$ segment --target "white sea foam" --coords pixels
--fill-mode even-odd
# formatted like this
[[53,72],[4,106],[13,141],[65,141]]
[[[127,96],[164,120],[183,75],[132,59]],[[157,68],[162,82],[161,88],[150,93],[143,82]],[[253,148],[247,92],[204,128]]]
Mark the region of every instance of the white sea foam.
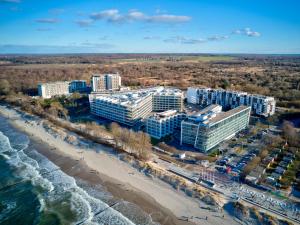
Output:
[[9,215],[12,210],[16,208],[16,206],[17,206],[15,201],[3,201],[1,202],[4,207],[5,208],[1,211],[0,216],[0,221],[8,215]]
[[[48,201],[64,200],[66,195],[69,193],[71,197],[70,203],[71,209],[75,211],[78,216],[78,221],[74,224],[81,222],[85,222],[82,224],[116,224],[133,225],[135,224],[118,211],[112,208],[107,204],[99,199],[90,195],[83,189],[76,184],[76,180],[72,177],[69,176],[62,171],[57,166],[35,150],[27,149],[29,142],[21,135],[15,134],[11,130],[7,138],[0,130],[0,152],[6,159],[7,163],[14,167],[19,176],[26,180],[30,180],[34,186],[41,186],[45,192],[41,193],[37,193],[40,204],[40,211],[46,207]],[[9,137],[17,137],[17,144],[11,144]],[[16,140],[11,139],[13,143]]]

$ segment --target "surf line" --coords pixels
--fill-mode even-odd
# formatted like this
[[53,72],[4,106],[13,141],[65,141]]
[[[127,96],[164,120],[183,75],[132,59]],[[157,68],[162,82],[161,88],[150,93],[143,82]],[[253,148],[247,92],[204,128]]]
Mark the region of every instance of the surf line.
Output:
[[[0,188],[0,191],[7,188],[11,187],[24,182],[29,181],[28,179],[23,179],[23,180],[16,182],[12,184],[10,184]],[[57,168],[51,171],[45,172],[40,174],[41,176],[54,172],[58,170],[60,170],[60,168]]]
[[[97,212],[93,214],[93,217],[102,213],[108,209],[113,207],[122,202],[123,201],[118,201],[116,202],[115,202],[110,205],[107,206],[109,207],[104,208],[104,209]],[[87,221],[88,219],[89,218],[85,219],[82,221],[78,223],[76,223],[76,225],[80,225]]]

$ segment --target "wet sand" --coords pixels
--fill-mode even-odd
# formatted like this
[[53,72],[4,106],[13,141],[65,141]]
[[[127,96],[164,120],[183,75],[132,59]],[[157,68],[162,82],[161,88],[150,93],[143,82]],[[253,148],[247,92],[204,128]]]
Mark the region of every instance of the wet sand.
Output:
[[153,221],[157,222],[163,225],[188,225],[193,223],[185,221],[179,219],[169,210],[165,208],[160,205],[150,196],[137,190],[132,187],[127,184],[119,182],[103,174],[98,173],[87,166],[84,160],[75,160],[57,149],[50,146],[46,143],[36,138],[30,137],[31,141],[31,146],[58,166],[67,174],[75,178],[76,179],[80,179],[92,185],[92,186],[96,186],[99,184],[102,186],[117,199],[121,199],[135,204],[141,208],[145,212],[151,216]]

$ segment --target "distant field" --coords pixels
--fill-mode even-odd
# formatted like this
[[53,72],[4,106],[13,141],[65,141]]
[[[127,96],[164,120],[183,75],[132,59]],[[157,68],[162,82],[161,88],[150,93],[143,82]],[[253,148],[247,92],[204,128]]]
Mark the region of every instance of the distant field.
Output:
[[184,61],[199,61],[203,62],[220,61],[230,61],[238,58],[231,56],[222,56],[216,55],[218,56],[187,56],[180,58]]
[[128,63],[133,62],[140,62],[138,63],[145,62],[149,63],[154,62],[158,62],[175,61],[194,62],[203,62],[222,61],[230,61],[238,58],[233,56],[212,55],[208,55],[208,56],[203,55],[201,56],[174,56],[169,58],[167,57],[163,57],[143,58],[131,58],[117,59],[113,59],[114,62]]

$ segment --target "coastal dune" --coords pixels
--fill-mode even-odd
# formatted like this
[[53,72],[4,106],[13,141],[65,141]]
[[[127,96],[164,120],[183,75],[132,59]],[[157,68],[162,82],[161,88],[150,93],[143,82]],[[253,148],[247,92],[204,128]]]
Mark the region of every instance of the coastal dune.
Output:
[[158,179],[146,176],[138,171],[127,163],[120,160],[117,154],[114,154],[111,148],[102,145],[94,144],[88,147],[82,148],[68,143],[59,137],[48,132],[43,125],[43,120],[38,118],[29,121],[22,117],[22,114],[13,109],[8,108],[4,106],[0,106],[0,113],[9,119],[14,126],[20,130],[27,133],[33,141],[32,143],[38,151],[61,168],[67,174],[80,179],[86,180],[92,184],[97,185],[97,183],[104,185],[110,193],[117,198],[120,198],[133,203],[141,207],[144,211],[152,216],[153,220],[162,224],[205,224],[232,225],[241,224],[225,212],[215,212],[200,208],[204,203],[187,196],[182,192],[174,189],[169,185]]

